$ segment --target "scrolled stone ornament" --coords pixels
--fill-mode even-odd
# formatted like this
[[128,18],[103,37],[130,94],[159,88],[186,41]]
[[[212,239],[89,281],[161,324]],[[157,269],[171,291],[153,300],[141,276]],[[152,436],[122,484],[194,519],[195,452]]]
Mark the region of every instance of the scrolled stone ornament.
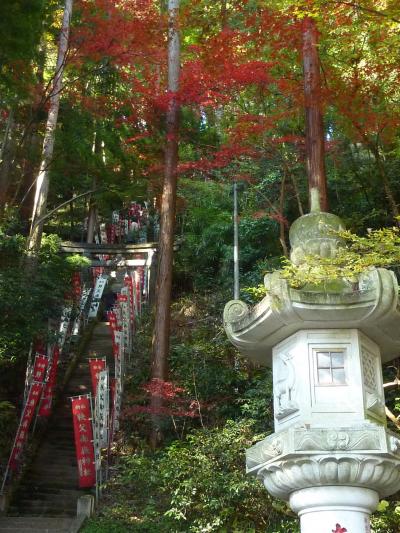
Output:
[[328,449],[333,450],[337,449],[338,450],[344,450],[348,449],[350,440],[349,434],[345,432],[330,431],[327,435],[327,445]]
[[249,309],[246,303],[245,303],[240,300],[231,300],[225,305],[223,317],[225,325],[227,324],[239,322],[249,313]]

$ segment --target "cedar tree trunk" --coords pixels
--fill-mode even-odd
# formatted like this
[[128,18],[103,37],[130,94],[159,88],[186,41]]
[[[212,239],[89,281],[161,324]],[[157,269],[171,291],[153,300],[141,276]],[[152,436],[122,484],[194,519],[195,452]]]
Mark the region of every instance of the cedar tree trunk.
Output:
[[305,17],[303,25],[303,61],[306,129],[306,149],[307,171],[309,184],[310,204],[310,211],[328,211],[327,189],[324,154],[325,156],[323,119],[321,105],[321,85],[320,66],[318,48],[318,33],[315,22],[311,17]]
[[5,208],[7,200],[7,195],[10,185],[11,178],[10,174],[13,152],[13,131],[15,126],[13,109],[11,108],[8,116],[5,133],[0,152],[0,212],[2,212]]
[[[170,326],[170,310],[172,279],[174,228],[176,204],[179,120],[179,112],[180,108],[177,96],[179,88],[180,62],[180,41],[178,25],[179,5],[179,0],[168,0],[168,14],[169,18],[168,39],[168,91],[170,95],[170,100],[166,118],[166,138],[164,180],[161,205],[158,267],[156,289],[156,302],[153,345],[152,379],[165,381],[167,376],[167,362],[169,350]],[[152,412],[154,413],[153,422],[152,445],[156,446],[161,440],[160,422],[158,414],[162,405],[162,395],[153,395],[151,402]]]

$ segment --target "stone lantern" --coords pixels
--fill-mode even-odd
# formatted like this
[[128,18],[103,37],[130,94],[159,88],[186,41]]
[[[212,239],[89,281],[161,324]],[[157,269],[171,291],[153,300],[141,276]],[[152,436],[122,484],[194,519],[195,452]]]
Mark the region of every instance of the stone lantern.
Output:
[[[369,516],[376,509],[379,498],[388,496],[400,489],[400,438],[386,428],[386,419],[381,364],[400,355],[400,313],[397,282],[393,273],[385,269],[371,269],[361,276],[357,284],[346,281],[294,289],[276,273],[265,277],[267,296],[251,310],[240,299],[227,302],[224,312],[225,329],[230,340],[246,357],[273,368],[274,411],[275,432],[247,451],[247,472],[258,476],[272,496],[286,501],[300,517],[302,533],[329,533],[343,527],[349,533],[370,532]],[[314,212],[299,218],[290,229],[291,260],[300,265],[310,253],[332,258],[341,242],[332,230],[343,229],[340,218],[328,213]]]

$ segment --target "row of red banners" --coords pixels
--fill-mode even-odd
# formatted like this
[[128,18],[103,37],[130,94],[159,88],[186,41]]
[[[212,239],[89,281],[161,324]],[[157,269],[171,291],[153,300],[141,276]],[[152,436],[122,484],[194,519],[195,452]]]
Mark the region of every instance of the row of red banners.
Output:
[[135,202],[132,202],[127,209],[122,211],[114,211],[112,215],[112,222],[105,225],[105,234],[104,236],[108,244],[114,244],[117,237],[122,239],[132,231],[139,231],[146,223],[148,219],[148,212],[147,207],[144,207]]
[[11,470],[15,470],[19,464],[25,443],[28,437],[30,427],[41,393],[42,393],[43,383],[33,381],[31,385],[25,407],[23,411],[19,426],[9,460],[9,467]]
[[[19,463],[35,413],[39,416],[50,417],[56,383],[60,351],[59,347],[55,345],[48,358],[44,353],[46,349],[43,343],[36,343],[34,348],[37,353],[34,361],[29,389],[12,450],[10,456],[8,466],[11,470],[15,470]],[[93,432],[90,399],[87,395],[73,399],[72,407],[76,450],[79,474],[79,487],[92,487],[96,481],[95,456],[93,442]],[[117,300],[119,305],[129,303],[129,323],[133,326],[136,310],[140,314],[141,299],[142,273],[138,272],[134,281],[130,275],[125,278],[125,284],[128,290],[129,297],[125,294],[119,294]],[[121,355],[120,345],[124,343],[121,326],[118,321],[116,312],[110,312],[109,317],[113,343],[113,351],[116,362]],[[106,369],[106,358],[94,358],[89,361],[93,392],[94,398],[96,395],[100,373]],[[121,384],[117,385],[115,377],[110,383],[110,420],[109,437],[111,442],[115,426],[117,389],[121,391]],[[80,275],[73,276],[73,287],[76,298],[80,293]]]
[[[16,470],[21,461],[23,451],[35,416],[49,417],[51,413],[57,378],[57,374],[60,356],[60,349],[58,345],[50,347],[45,345],[43,341],[38,340],[33,343],[32,351],[35,355],[32,364],[28,364],[24,401],[24,405],[14,442],[10,455],[3,481],[3,488],[7,478],[8,470]],[[83,477],[81,486],[92,486],[93,477],[92,473],[88,473],[88,465],[93,454],[93,437],[90,433],[92,427],[85,426],[81,423],[78,428],[82,434],[78,437],[82,447],[79,452],[78,466]],[[99,372],[105,368],[105,360],[97,360],[91,363],[92,382],[94,394],[96,393]],[[75,272],[72,277],[72,292],[74,300],[78,300],[82,295],[81,273]],[[84,417],[89,412],[87,407],[81,405],[76,411],[81,411]]]
[[[107,312],[112,340],[115,365],[115,377],[110,381],[107,389],[99,388],[100,375],[108,374],[106,358],[102,357],[89,358],[89,365],[92,387],[92,395],[72,398],[72,412],[74,428],[74,435],[78,468],[79,487],[84,488],[98,485],[101,474],[100,447],[106,444],[110,446],[113,439],[114,430],[118,428],[118,415],[120,406],[122,387],[123,361],[125,350],[129,350],[130,338],[134,331],[135,314],[140,315],[142,302],[142,290],[144,279],[144,269],[142,268],[125,277],[124,282],[125,286],[117,296],[117,301],[112,311]],[[99,439],[98,401],[103,390],[106,390],[107,408],[103,413],[107,413],[107,424],[108,434],[105,441]],[[103,273],[97,268],[92,270],[93,276],[96,278]],[[95,398],[95,410],[91,403],[91,397]],[[105,406],[103,401],[101,408]]]
[[28,437],[30,427],[37,407],[42,396],[45,378],[49,360],[45,355],[39,355],[41,354],[35,356],[33,368],[32,379],[22,414],[17,432],[11,452],[8,464],[8,468],[15,470],[19,464],[26,441]]

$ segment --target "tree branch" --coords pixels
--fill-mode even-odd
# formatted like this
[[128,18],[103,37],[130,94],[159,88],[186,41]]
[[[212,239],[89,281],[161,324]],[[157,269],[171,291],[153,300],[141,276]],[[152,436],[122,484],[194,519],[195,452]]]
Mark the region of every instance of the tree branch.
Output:
[[60,204],[56,207],[50,211],[48,212],[34,223],[34,227],[39,224],[40,224],[45,220],[51,217],[51,215],[63,207],[71,203],[80,198],[87,196],[91,194],[97,193],[102,189],[100,188],[96,188],[98,189],[93,189],[80,194]]
[[392,382],[388,382],[383,384],[383,388],[385,389],[394,387],[398,387],[400,384],[400,380],[396,377]]
[[353,7],[365,12],[385,18],[397,23],[400,23],[400,19],[395,18],[391,16],[391,15],[375,9],[367,7],[361,5],[356,2],[341,0],[334,0],[326,2],[332,4],[337,4],[346,5],[350,7]]
[[399,418],[394,415],[388,408],[389,407],[385,406],[385,412],[387,417],[399,430],[400,428],[400,422]]

